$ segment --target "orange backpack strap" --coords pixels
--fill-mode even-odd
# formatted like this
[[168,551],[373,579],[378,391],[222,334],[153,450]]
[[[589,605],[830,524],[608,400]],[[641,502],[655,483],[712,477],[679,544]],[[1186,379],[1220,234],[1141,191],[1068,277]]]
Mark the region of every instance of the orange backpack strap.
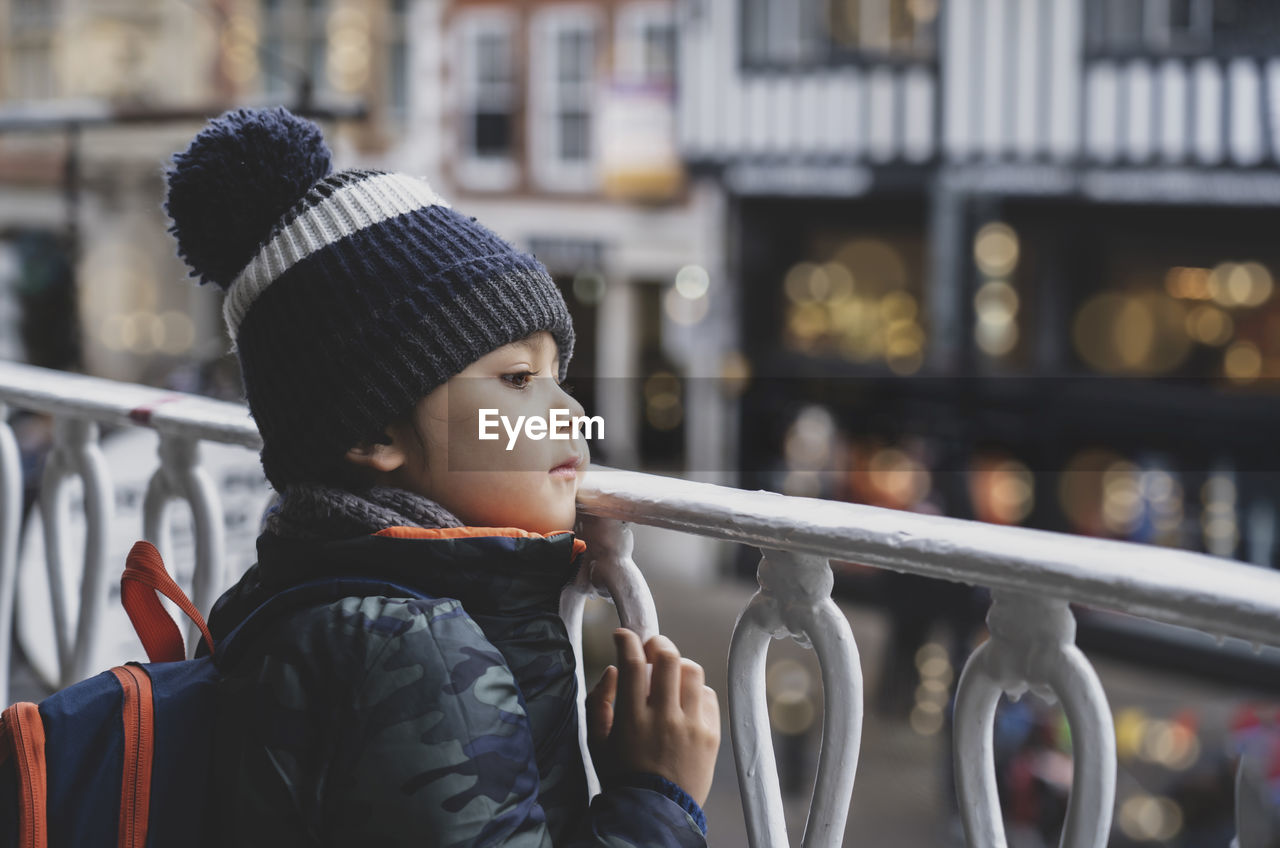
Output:
[[19,800],[19,848],[47,848],[47,793],[44,726],[37,704],[29,702],[19,702],[5,709],[0,719],[3,723],[3,734],[6,746],[11,745],[18,774]]
[[118,848],[146,848],[149,823],[149,800],[154,750],[154,725],[153,692],[150,678],[146,671],[135,665],[111,668],[123,691],[122,711],[124,746],[120,812],[118,822]]
[[200,613],[169,574],[158,551],[152,543],[141,539],[134,545],[127,558],[125,571],[121,579],[122,602],[151,662],[169,662],[186,660],[186,654],[181,632],[160,601],[157,592],[175,603],[198,626],[211,654],[214,646],[213,639]]

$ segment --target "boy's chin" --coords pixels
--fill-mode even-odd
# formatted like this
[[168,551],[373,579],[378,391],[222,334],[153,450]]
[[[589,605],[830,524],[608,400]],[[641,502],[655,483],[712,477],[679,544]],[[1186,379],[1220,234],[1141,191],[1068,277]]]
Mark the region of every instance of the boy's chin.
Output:
[[559,514],[527,515],[507,521],[495,522],[495,526],[507,526],[544,535],[574,530],[576,523],[576,509],[566,514]]

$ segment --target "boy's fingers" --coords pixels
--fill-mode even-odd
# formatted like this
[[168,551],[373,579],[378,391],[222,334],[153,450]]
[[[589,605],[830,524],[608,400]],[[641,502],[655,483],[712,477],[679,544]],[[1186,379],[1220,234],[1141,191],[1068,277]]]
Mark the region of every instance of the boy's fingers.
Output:
[[681,675],[680,686],[680,706],[687,713],[696,715],[700,712],[703,699],[703,690],[705,682],[705,676],[703,668],[693,660],[686,658],[682,658],[680,668]]
[[613,665],[608,665],[604,671],[596,687],[600,697],[611,704],[616,700],[617,695],[618,673],[618,668]]
[[612,665],[606,668],[599,681],[587,697],[588,737],[598,741],[604,741],[608,736],[612,727],[613,713],[613,703],[616,699],[617,692],[618,670]]
[[646,678],[647,670],[646,658],[638,635],[626,628],[616,628],[613,634],[618,657],[617,697],[615,701],[615,715],[618,709],[630,710],[631,715],[638,715],[644,706],[647,694]]
[[654,665],[652,674],[648,701],[650,705],[665,712],[677,712],[680,707],[680,690],[681,658],[678,650],[673,642],[665,636],[658,635],[651,638],[644,646],[649,659]]
[[702,686],[703,697],[702,716],[707,726],[719,731],[720,725],[720,714],[718,697],[715,691],[709,686]]

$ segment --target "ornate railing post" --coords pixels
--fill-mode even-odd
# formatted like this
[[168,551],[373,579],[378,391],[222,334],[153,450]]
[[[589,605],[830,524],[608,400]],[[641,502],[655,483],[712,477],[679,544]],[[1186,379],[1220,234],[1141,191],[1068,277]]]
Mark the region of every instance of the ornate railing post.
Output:
[[815,787],[802,842],[804,848],[842,845],[859,753],[863,711],[863,687],[858,651],[848,622],[831,597],[833,574],[828,560],[822,556],[767,549],[758,568],[759,588],[735,624],[729,655],[729,703],[731,735],[751,848],[772,848],[789,845],[767,709],[765,674],[770,639],[790,636],[803,645],[815,649],[821,668],[824,701],[823,738]]
[[1237,768],[1235,784],[1235,806],[1237,834],[1228,848],[1268,848],[1275,845],[1280,838],[1280,813],[1275,810],[1266,775],[1255,751],[1245,750],[1241,755]]
[[[200,463],[198,440],[161,434],[159,449],[160,464],[149,481],[144,502],[144,537],[155,545],[165,558],[173,556],[166,517],[168,504],[174,499],[184,499],[191,508],[195,529],[195,561],[192,581],[193,601],[197,608],[207,613],[223,586],[225,527],[222,504],[215,484]],[[190,656],[194,653],[197,642],[194,623],[186,621],[184,639]]]
[[585,705],[586,687],[582,643],[582,624],[585,601],[593,596],[603,598],[615,603],[621,624],[639,634],[643,641],[659,633],[656,609],[651,592],[632,556],[634,540],[629,523],[619,520],[607,519],[580,513],[576,535],[588,543],[577,576],[562,592],[560,610],[574,649],[578,689],[579,741],[585,766],[590,798],[600,792],[600,785],[588,747]]
[[1074,765],[1071,794],[1060,844],[1063,848],[1101,848],[1107,844],[1113,812],[1116,776],[1115,732],[1105,693],[1094,670],[1074,642],[1077,624],[1066,600],[1001,591],[995,592],[987,619],[991,639],[979,646],[967,661],[958,683],[954,716],[955,766],[960,812],[968,844],[985,848],[1004,848],[1006,841],[996,789],[993,738],[995,708],[1003,692],[1015,700],[1029,690],[1051,701],[1061,700],[1071,731]]
[[[105,603],[108,575],[106,565],[108,531],[113,511],[113,493],[107,465],[98,442],[98,425],[93,421],[59,417],[54,424],[54,441],[42,478],[40,502],[58,665],[59,686],[65,686],[88,675],[91,647]],[[86,534],[78,618],[74,633],[70,632],[65,591],[63,550],[67,518],[62,508],[66,485],[74,475],[83,481]]]
[[23,503],[23,476],[20,453],[14,433],[8,422],[8,407],[0,402],[0,704],[9,705],[10,660],[12,651],[12,637],[19,541]]

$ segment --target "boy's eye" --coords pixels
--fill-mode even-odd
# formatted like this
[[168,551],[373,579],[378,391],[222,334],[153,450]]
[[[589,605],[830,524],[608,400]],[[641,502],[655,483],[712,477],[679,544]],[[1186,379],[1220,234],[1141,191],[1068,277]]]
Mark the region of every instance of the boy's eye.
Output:
[[[529,379],[541,372],[526,371],[514,372],[510,374],[503,375],[503,379],[515,388],[520,389],[527,388]],[[556,383],[563,391],[573,397],[573,386],[569,383]]]
[[513,387],[522,389],[527,387],[528,383],[528,379],[535,375],[538,372],[526,371],[528,370],[504,375],[504,379],[508,381]]

